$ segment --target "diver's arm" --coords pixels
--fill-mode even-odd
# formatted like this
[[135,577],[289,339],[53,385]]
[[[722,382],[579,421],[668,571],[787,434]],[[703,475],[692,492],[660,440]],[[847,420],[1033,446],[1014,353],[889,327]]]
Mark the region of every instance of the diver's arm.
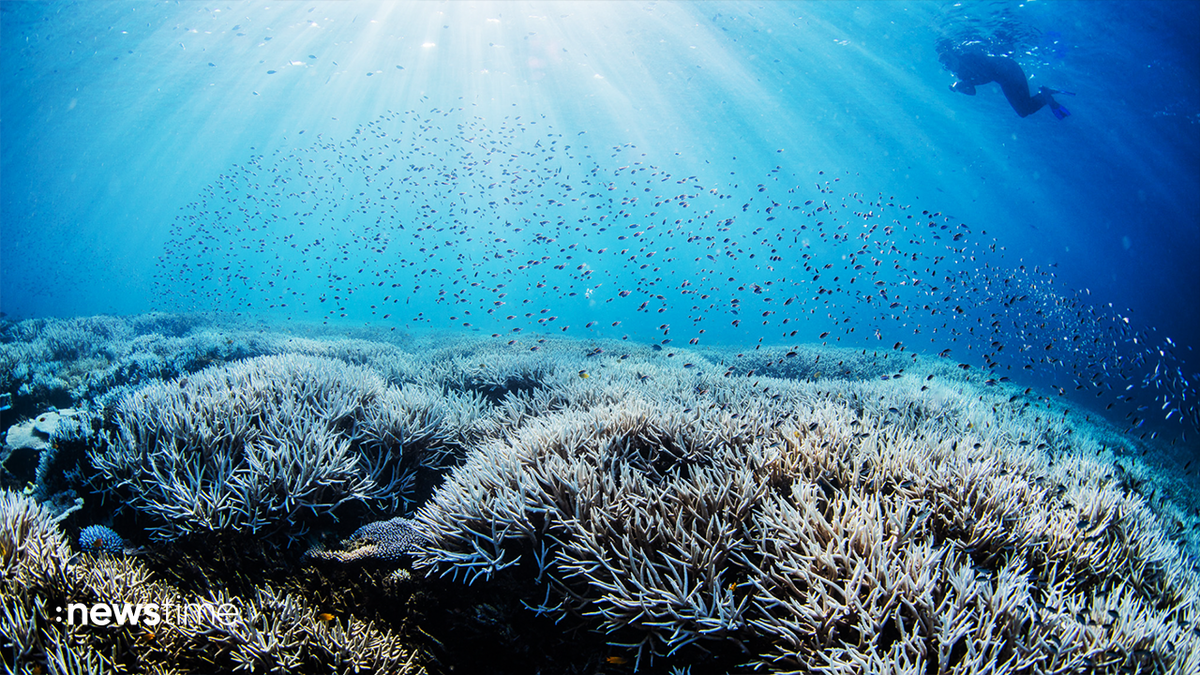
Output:
[[969,52],[958,55],[957,65],[952,71],[957,81],[950,86],[951,91],[958,92],[972,96],[976,95],[976,86],[988,83],[996,80],[996,67],[992,59],[979,53]]

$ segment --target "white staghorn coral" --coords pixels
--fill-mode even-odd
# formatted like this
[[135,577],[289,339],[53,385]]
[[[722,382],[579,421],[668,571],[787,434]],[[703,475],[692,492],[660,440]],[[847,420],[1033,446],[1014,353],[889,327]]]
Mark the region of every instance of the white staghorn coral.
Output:
[[[411,524],[398,519],[366,526],[350,550],[314,555],[341,560],[414,561],[417,568],[475,583],[501,576],[505,592],[523,590],[532,613],[587,625],[645,658],[667,654],[680,668],[706,650],[713,663],[780,672],[865,673],[1200,672],[1194,507],[1181,486],[1137,456],[1145,447],[1068,406],[944,362],[848,349],[726,350],[658,349],[616,341],[528,339],[488,342],[458,335],[410,340],[400,345],[188,329],[198,343],[230,340],[204,373],[110,394],[101,433],[83,432],[102,486],[144,516],[159,539],[220,527],[297,537],[345,504],[357,523],[423,495],[456,463]],[[292,627],[314,613],[284,593],[264,588],[261,593],[217,598],[270,614],[270,623],[234,626],[220,638],[237,647],[222,652],[248,668],[286,667],[302,658],[351,670],[364,663],[351,652],[319,649],[327,637],[343,647],[366,635],[353,617],[308,625],[305,641]],[[163,590],[124,562],[91,561],[57,582],[51,566],[40,579],[135,598]],[[26,592],[19,607],[0,618],[48,654],[80,636],[33,631],[46,614]],[[409,658],[394,642],[373,634],[384,664]],[[289,349],[299,353],[221,365],[221,359]],[[203,635],[165,632],[162,638],[191,647]]]
[[1022,672],[1147,670],[1189,672],[1200,649],[1197,576],[1143,497],[1121,489],[1109,456],[1058,414],[1045,424],[1032,424],[1021,400],[979,395],[967,385],[912,377],[865,382],[713,377],[714,365],[653,369],[652,377],[554,387],[562,407],[539,408],[540,395],[525,392],[504,402],[504,429],[469,455],[417,515],[429,539],[416,563],[472,582],[508,570],[545,586],[546,599],[533,610],[557,616],[573,614],[640,653],[670,654],[689,644],[741,644],[754,664],[785,672]]
[[57,518],[29,496],[3,489],[0,493],[0,583],[26,586],[30,585],[51,583],[62,578],[65,572],[65,562],[71,555],[71,548],[57,526]]
[[[101,475],[96,483],[127,498],[128,505],[153,519],[155,537],[168,538],[196,531],[234,529],[252,532],[282,530],[290,537],[301,536],[308,525],[349,501],[362,501],[393,510],[409,498],[418,466],[435,462],[447,434],[441,427],[443,400],[414,388],[392,389],[372,372],[336,361],[293,355],[263,357],[144,387],[121,397],[91,461]],[[470,418],[470,405],[455,418]]]
[[[91,673],[112,672],[229,672],[242,668],[263,672],[299,671],[342,673],[376,672],[423,673],[419,651],[397,633],[352,616],[338,618],[319,610],[297,595],[259,584],[250,596],[238,597],[217,589],[203,594],[187,593],[157,578],[135,557],[85,556],[75,558],[53,519],[29,497],[6,491],[0,493],[0,547],[6,552],[0,586],[0,652],[9,672]],[[86,609],[96,604],[136,609],[143,620],[90,623]],[[82,616],[72,614],[71,604],[86,608]],[[140,614],[146,606],[155,608],[152,614]]]

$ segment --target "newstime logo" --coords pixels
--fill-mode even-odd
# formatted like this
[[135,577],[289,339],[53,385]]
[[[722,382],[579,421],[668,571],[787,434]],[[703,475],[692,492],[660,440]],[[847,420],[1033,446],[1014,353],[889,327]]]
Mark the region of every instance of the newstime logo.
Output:
[[56,608],[57,614],[55,620],[61,623],[65,621],[68,625],[95,626],[154,626],[165,621],[173,625],[197,624],[203,622],[232,625],[241,618],[238,608],[232,604],[192,603],[180,605],[168,603],[68,603],[65,609],[60,606]]

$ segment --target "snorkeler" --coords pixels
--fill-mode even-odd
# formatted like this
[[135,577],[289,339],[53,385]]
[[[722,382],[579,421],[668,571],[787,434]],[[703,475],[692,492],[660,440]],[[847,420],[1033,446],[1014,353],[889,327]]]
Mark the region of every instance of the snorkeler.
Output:
[[985,54],[982,50],[963,51],[945,50],[939,55],[939,61],[957,77],[958,81],[949,86],[951,90],[973,96],[976,92],[975,86],[997,81],[1014,111],[1023,118],[1048,105],[1056,118],[1062,120],[1071,114],[1069,110],[1057,102],[1051,95],[1056,94],[1074,95],[1069,92],[1056,91],[1043,86],[1035,96],[1030,95],[1026,76],[1020,65],[1010,58]]

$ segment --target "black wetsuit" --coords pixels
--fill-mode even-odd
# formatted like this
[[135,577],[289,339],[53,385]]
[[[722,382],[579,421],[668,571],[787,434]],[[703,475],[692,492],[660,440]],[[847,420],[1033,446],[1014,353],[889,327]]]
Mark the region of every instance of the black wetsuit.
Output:
[[1049,94],[1041,92],[1034,96],[1030,96],[1027,78],[1020,65],[1010,58],[1002,56],[989,56],[978,52],[956,53],[959,63],[954,75],[960,80],[951,86],[952,90],[975,96],[975,86],[997,81],[1000,85],[1007,100],[1020,117],[1027,117],[1053,101]]

